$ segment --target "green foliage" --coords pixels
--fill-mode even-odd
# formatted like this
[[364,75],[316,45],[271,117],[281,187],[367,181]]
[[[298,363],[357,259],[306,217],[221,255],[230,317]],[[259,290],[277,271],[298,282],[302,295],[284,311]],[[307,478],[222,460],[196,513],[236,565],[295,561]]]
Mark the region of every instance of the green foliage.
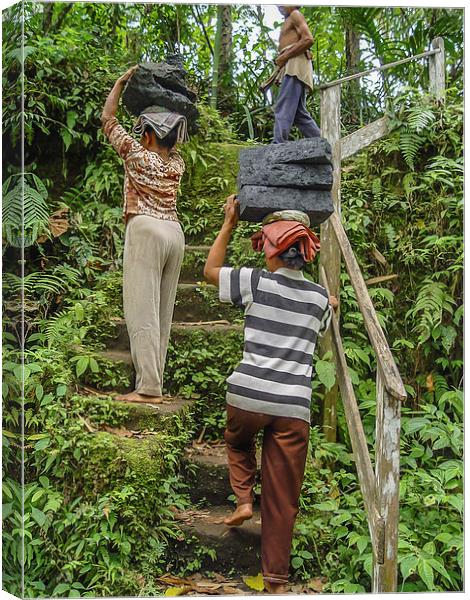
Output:
[[[176,526],[170,507],[185,508],[187,501],[178,464],[194,430],[205,428],[206,439],[220,439],[224,425],[225,379],[241,357],[242,332],[223,334],[194,332],[171,342],[167,366],[168,391],[197,399],[195,413],[157,425],[151,419],[138,421],[152,432],[141,445],[101,430],[104,426],[125,427],[132,417],[126,407],[106,399],[81,396],[84,385],[117,390],[130,384],[130,369],[104,359],[100,353],[113,331],[112,318],[122,317],[121,276],[124,230],[121,211],[123,172],[120,160],[104,140],[99,118],[106,95],[119,74],[140,60],[161,60],[168,51],[183,50],[190,81],[200,95],[200,131],[182,150],[186,167],[178,208],[188,243],[210,244],[222,220],[223,198],[236,190],[238,152],[249,143],[271,140],[272,114],[257,86],[270,71],[275,51],[260,6],[233,6],[233,110],[224,118],[207,106],[212,59],[208,42],[214,35],[215,6],[78,3],[21,3],[5,12],[3,25],[5,169],[3,216],[5,247],[4,439],[4,583],[11,593],[30,596],[153,595],[161,592],[156,577],[169,569],[183,574],[200,568],[209,550],[190,546]],[[343,94],[342,125],[345,133],[388,111],[393,132],[345,165],[342,176],[342,202],[347,232],[366,278],[395,273],[399,278],[368,288],[410,394],[403,408],[402,428],[399,587],[407,592],[460,590],[462,586],[462,466],[463,168],[462,145],[462,10],[398,8],[351,8],[323,6],[303,8],[316,40],[312,49],[317,82],[345,75],[345,31],[351,28],[361,36],[359,70],[425,51],[436,34],[445,37],[448,91],[445,105],[424,96],[428,74],[419,61],[398,67]],[[342,406],[338,408],[338,444],[327,443],[314,425],[292,556],[292,573],[303,580],[319,574],[328,578],[325,591],[351,593],[370,590],[371,546]],[[375,438],[375,361],[349,279],[342,274],[341,322],[344,345],[370,448]],[[263,266],[263,257],[253,252],[248,237],[258,226],[242,222],[234,233],[227,262],[234,266]],[[312,410],[314,424],[319,421],[324,390],[335,378],[331,357],[323,356],[315,363]],[[51,214],[68,207],[67,229],[55,238],[51,230]],[[26,294],[25,355],[18,350],[21,292]],[[24,416],[26,479],[22,522],[21,431]],[[194,298],[213,310],[218,303],[211,290],[203,286]],[[26,140],[24,174],[19,143],[23,115]],[[17,248],[25,247],[24,276],[20,277]],[[319,98],[313,93],[307,102],[318,120]],[[21,112],[21,70],[24,65],[25,108]],[[131,118],[122,110],[118,118],[130,130]],[[24,16],[26,40],[23,50],[19,24]],[[25,568],[25,590],[17,575]],[[22,533],[26,541],[24,558],[20,542]],[[201,267],[202,256],[189,269]]]

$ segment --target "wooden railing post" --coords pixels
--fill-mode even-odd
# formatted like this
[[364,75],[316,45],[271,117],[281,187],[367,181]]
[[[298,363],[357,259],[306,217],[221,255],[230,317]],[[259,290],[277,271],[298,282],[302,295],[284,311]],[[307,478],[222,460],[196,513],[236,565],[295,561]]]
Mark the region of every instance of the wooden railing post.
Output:
[[444,40],[440,36],[432,40],[432,48],[440,51],[434,54],[429,57],[429,68],[430,92],[439,100],[445,100],[445,94],[446,85],[445,76],[445,57]]
[[375,466],[376,488],[376,507],[383,520],[383,546],[384,552],[382,565],[374,556],[373,563],[373,574],[372,593],[396,592],[397,582],[398,526],[399,522],[399,480],[400,458],[400,400],[390,395],[387,391],[380,366],[377,371],[376,455]]
[[[333,172],[332,199],[335,210],[339,214],[341,210],[340,186],[341,174],[340,117],[341,84],[321,90],[321,103],[320,107],[321,121],[321,135],[331,143]],[[339,299],[340,279],[340,252],[334,232],[328,221],[327,221],[321,225],[321,242],[320,263],[325,269],[331,294]],[[324,402],[323,428],[327,441],[336,441],[337,415],[337,406],[339,395],[339,390],[337,382],[325,395]],[[331,330],[322,339],[321,350],[323,355],[328,352],[333,353],[333,343]]]

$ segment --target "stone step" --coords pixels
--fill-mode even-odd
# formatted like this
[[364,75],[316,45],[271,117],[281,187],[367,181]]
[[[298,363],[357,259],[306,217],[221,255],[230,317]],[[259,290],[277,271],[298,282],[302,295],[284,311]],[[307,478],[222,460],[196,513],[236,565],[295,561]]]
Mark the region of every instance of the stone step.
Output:
[[214,506],[226,505],[229,496],[233,494],[230,486],[226,452],[224,443],[214,446],[205,444],[200,446],[194,445],[187,448],[185,454],[185,459],[187,475],[186,479],[190,485],[190,495],[192,502],[198,505],[202,504]]
[[[147,432],[168,430],[175,417],[182,417],[190,414],[193,401],[177,397],[165,396],[162,404],[143,404],[132,402],[126,402],[115,400],[109,394],[85,388],[82,393],[81,398],[87,408],[88,420],[92,427],[99,428],[104,425],[108,425],[106,418],[106,412],[112,412],[117,410],[118,417],[113,416],[113,427],[117,430],[124,428],[131,432],[138,432],[144,436]],[[103,405],[107,406],[108,411],[103,411]]]
[[212,285],[193,283],[179,283],[178,287],[173,317],[173,320],[177,322],[188,322],[216,320],[225,319],[231,321],[242,316],[242,312],[232,305],[226,304],[222,304],[219,300],[217,287]]
[[[233,493],[230,485],[227,456],[224,441],[216,444],[207,443],[199,444],[194,441],[192,446],[187,447],[185,451],[185,461],[187,474],[186,478],[190,486],[190,497],[195,504],[202,505],[217,506],[226,504],[229,498]],[[257,463],[259,470],[261,463],[261,449],[257,450]]]
[[242,526],[230,528],[223,524],[222,520],[229,514],[232,508],[227,507],[215,507],[205,510],[195,510],[183,512],[178,515],[181,527],[187,536],[194,536],[201,545],[216,551],[217,557],[214,562],[208,557],[203,558],[202,569],[213,570],[224,574],[236,569],[238,573],[255,575],[260,572],[261,528],[261,521],[259,512],[255,511],[251,520],[244,522]]
[[[233,324],[226,320],[221,320],[215,321],[178,322],[173,322],[171,330],[171,340],[190,334],[196,331],[202,331],[208,335],[215,334],[219,334],[224,335],[230,332],[243,332],[243,324]],[[115,329],[115,333],[109,340],[107,346],[112,353],[116,353],[116,360],[130,360],[130,356],[128,352],[130,348],[129,339],[126,324],[124,319],[113,319],[113,324]]]

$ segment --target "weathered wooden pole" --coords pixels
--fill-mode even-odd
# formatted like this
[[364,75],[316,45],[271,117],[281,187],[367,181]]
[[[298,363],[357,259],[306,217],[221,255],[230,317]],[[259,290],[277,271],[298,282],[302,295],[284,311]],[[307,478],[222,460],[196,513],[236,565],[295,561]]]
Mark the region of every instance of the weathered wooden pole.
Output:
[[[332,151],[333,178],[332,197],[334,207],[339,215],[341,211],[341,202],[340,191],[341,169],[340,118],[341,84],[321,90],[321,101],[320,108],[322,137],[326,138],[331,145]],[[327,221],[321,225],[321,242],[320,265],[324,267],[328,281],[330,293],[339,299],[340,281],[340,250],[333,229]],[[324,396],[323,431],[328,441],[336,441],[337,417],[337,406],[339,395],[338,383],[335,384]],[[333,343],[331,327],[324,337],[321,344],[321,351],[323,355],[330,351],[333,355]],[[339,314],[339,307],[336,313]]]
[[400,444],[400,399],[393,396],[387,392],[381,369],[378,365],[377,374],[376,442],[375,476],[376,480],[376,507],[383,520],[384,527],[383,534],[383,563],[379,564],[375,556],[373,561],[372,593],[395,592],[397,587],[397,565],[398,543],[399,508]]
[[445,76],[445,57],[444,40],[440,37],[432,39],[432,48],[440,51],[434,54],[429,57],[429,69],[430,91],[438,100],[445,101],[445,96],[446,85]]

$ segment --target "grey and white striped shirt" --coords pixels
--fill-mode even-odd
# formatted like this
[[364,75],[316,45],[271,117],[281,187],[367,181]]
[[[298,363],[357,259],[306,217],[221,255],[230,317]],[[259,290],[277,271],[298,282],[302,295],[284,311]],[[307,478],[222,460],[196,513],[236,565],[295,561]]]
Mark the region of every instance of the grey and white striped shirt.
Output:
[[222,267],[219,276],[219,301],[232,303],[244,309],[245,313],[244,335],[245,339],[242,360],[228,379],[227,403],[244,410],[278,416],[298,418],[310,422],[311,383],[313,356],[318,336],[323,334],[329,326],[332,312],[326,290],[321,286],[306,279],[301,271],[285,268],[279,269],[273,273],[259,269]]

